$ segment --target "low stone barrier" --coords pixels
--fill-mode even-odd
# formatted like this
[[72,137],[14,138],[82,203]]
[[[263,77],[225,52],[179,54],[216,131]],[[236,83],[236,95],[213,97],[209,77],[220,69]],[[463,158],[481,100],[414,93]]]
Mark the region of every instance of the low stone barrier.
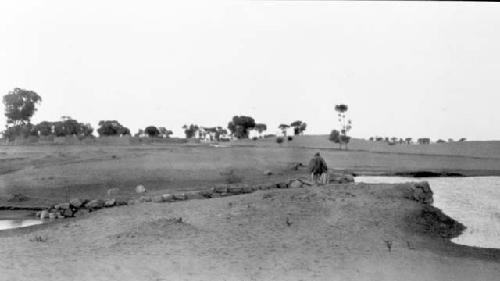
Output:
[[[130,205],[147,202],[161,203],[168,202],[172,202],[190,200],[197,200],[238,195],[251,193],[260,190],[295,188],[301,188],[314,185],[311,181],[300,178],[296,179],[292,179],[286,182],[277,182],[273,183],[249,185],[250,184],[218,184],[212,187],[197,191],[170,194],[154,195],[143,195],[139,198],[126,201],[111,199],[104,200],[100,199],[88,199],[74,198],[67,202],[51,206],[44,210],[37,212],[35,215],[42,219],[55,219],[79,216],[104,208],[109,208],[124,205]],[[334,181],[334,183],[344,183],[345,179],[343,176],[341,181]]]

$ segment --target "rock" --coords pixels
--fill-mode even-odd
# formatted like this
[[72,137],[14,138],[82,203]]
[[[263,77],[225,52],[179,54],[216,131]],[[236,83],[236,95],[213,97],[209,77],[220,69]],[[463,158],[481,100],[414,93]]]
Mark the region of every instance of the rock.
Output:
[[104,201],[100,199],[94,199],[85,204],[85,208],[89,209],[90,210],[94,210],[99,209],[104,207]]
[[48,213],[49,219],[52,220],[56,219],[57,217],[56,218],[56,213],[50,212],[52,213]]
[[211,196],[211,198],[218,198],[222,197],[220,193],[213,193]]
[[353,176],[351,174],[335,173],[329,173],[328,176],[328,182],[330,183],[339,184],[352,183],[355,181]]
[[200,192],[195,191],[193,192],[191,192],[185,193],[185,197],[187,200],[200,199],[204,199],[206,198],[199,193]]
[[224,193],[228,192],[228,185],[218,185],[214,187],[214,191],[217,193]]
[[42,210],[40,213],[40,219],[45,219],[49,218],[49,212],[46,210]]
[[243,188],[243,187],[236,185],[232,185],[227,188],[227,192],[232,194],[236,195],[244,193]]
[[71,209],[70,203],[63,203],[56,205],[56,207],[55,208],[59,210],[64,210]]
[[207,198],[211,198],[213,193],[214,193],[213,190],[209,189],[211,190],[203,190],[199,191],[199,194],[204,197]]
[[273,172],[271,170],[267,170],[263,173],[268,176],[274,175],[273,174]]
[[61,215],[65,217],[73,217],[75,212],[70,208],[68,208],[63,210],[62,209]]
[[288,183],[282,182],[276,184],[277,188],[288,188]]
[[137,203],[138,202],[134,199],[130,199],[127,201],[127,205],[133,205]]
[[175,194],[173,195],[173,199],[176,201],[181,201],[186,200],[186,197],[184,193],[178,193],[180,194]]
[[128,204],[126,200],[122,199],[116,199],[116,201],[115,205],[117,206],[121,206],[126,205]]
[[87,215],[89,212],[89,210],[85,209],[80,209],[75,213],[74,214],[75,217],[79,217]]
[[156,203],[160,203],[164,202],[162,195],[156,195],[152,197],[152,202]]
[[299,188],[303,187],[303,185],[301,181],[297,180],[292,180],[294,181],[291,181],[290,185],[289,183],[290,188]]
[[104,204],[104,207],[108,207],[106,208],[112,207],[116,205],[116,200],[114,199],[108,199],[110,200],[106,200]]
[[139,202],[152,202],[152,200],[151,196],[142,196],[139,198]]
[[86,202],[86,200],[83,200],[78,198],[74,198],[72,199],[71,199],[69,203],[72,207],[77,208],[77,209],[82,207]]
[[252,186],[245,184],[247,185],[243,185],[243,192],[246,193],[252,193],[254,190]]
[[138,185],[135,189],[136,193],[142,194],[140,193],[145,193],[146,191],[145,187],[142,185]]
[[171,202],[175,201],[173,195],[169,194],[163,194],[162,197],[163,202]]
[[120,189],[118,188],[112,188],[107,190],[107,195],[111,197],[112,196],[116,196],[120,191]]

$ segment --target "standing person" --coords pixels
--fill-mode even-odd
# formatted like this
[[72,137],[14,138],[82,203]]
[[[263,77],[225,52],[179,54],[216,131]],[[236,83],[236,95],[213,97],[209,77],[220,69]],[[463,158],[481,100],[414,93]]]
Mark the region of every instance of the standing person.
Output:
[[328,169],[327,166],[326,161],[321,157],[319,152],[317,152],[311,160],[309,164],[309,170],[311,174],[311,178],[312,182],[317,183],[319,178],[320,183],[322,184],[326,184],[326,173]]

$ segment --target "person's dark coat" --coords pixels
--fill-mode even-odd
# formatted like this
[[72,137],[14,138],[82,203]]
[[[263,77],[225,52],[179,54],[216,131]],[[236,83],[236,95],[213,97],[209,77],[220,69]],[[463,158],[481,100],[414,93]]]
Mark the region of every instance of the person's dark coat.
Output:
[[309,164],[309,169],[310,173],[317,174],[321,174],[327,172],[328,169],[325,160],[320,156],[314,156],[311,160]]

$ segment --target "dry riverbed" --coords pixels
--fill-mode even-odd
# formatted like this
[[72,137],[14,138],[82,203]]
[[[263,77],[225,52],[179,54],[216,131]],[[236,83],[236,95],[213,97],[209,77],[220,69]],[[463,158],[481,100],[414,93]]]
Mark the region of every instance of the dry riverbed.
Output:
[[260,191],[249,194],[222,198],[170,203],[145,203],[100,210],[83,217],[64,220],[28,228],[0,232],[0,280],[496,280],[500,274],[500,251],[493,249],[484,249],[455,245],[421,218],[423,204],[407,198],[404,187],[396,185],[348,184]]

